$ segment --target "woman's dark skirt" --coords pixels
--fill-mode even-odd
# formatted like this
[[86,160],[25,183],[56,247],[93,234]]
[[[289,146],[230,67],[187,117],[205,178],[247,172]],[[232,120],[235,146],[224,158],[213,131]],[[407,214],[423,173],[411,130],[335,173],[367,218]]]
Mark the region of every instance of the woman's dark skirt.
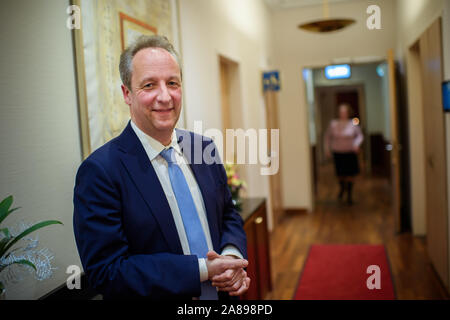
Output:
[[350,153],[333,153],[336,174],[338,177],[357,176],[360,172],[357,154],[352,152]]

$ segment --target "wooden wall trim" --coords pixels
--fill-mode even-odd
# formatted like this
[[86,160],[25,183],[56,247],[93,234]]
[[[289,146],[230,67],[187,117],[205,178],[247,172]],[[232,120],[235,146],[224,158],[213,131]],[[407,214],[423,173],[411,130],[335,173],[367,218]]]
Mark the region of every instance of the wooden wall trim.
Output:
[[284,208],[284,212],[286,216],[289,215],[299,215],[306,214],[310,211],[306,208]]

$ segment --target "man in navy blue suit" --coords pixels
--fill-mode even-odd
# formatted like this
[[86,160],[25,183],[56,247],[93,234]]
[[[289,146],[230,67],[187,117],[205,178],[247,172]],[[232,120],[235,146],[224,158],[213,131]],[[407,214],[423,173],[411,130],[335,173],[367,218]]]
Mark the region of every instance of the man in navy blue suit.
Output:
[[120,63],[123,97],[130,108],[131,120],[121,134],[92,153],[81,165],[77,173],[74,192],[74,232],[79,253],[88,281],[105,299],[128,298],[172,299],[225,299],[242,295],[249,287],[250,281],[245,270],[248,264],[246,257],[246,238],[241,217],[233,205],[224,168],[212,140],[188,131],[174,129],[181,112],[182,96],[181,69],[177,54],[167,38],[160,36],[142,36],[122,53]]

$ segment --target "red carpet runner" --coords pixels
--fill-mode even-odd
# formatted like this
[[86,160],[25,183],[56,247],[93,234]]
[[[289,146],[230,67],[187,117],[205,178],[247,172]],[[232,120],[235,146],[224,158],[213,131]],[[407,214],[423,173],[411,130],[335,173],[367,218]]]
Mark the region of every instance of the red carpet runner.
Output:
[[[391,300],[395,299],[395,295],[389,266],[384,246],[382,245],[313,245],[310,250],[294,298],[296,300]],[[368,282],[371,287],[377,284],[376,279],[378,274],[380,288],[368,289]],[[371,270],[367,273],[368,266],[379,266],[379,272]]]

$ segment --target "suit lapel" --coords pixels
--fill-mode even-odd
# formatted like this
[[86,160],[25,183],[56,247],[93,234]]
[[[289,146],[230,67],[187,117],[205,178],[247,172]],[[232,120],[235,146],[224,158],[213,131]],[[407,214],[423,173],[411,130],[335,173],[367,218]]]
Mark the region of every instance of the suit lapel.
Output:
[[182,248],[173,217],[167,200],[161,185],[154,169],[142,145],[132,128],[129,122],[123,133],[118,137],[118,141],[121,148],[125,152],[121,154],[121,160],[149,208],[158,222],[166,241],[172,252],[180,254],[183,254]]

